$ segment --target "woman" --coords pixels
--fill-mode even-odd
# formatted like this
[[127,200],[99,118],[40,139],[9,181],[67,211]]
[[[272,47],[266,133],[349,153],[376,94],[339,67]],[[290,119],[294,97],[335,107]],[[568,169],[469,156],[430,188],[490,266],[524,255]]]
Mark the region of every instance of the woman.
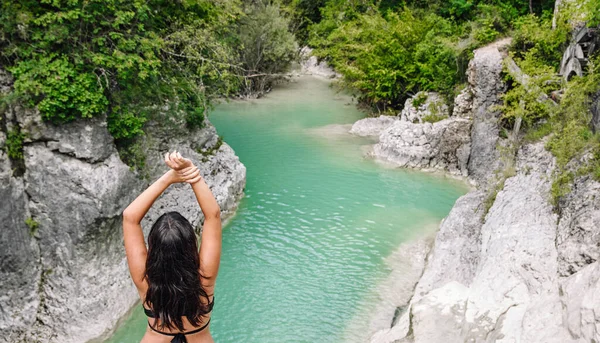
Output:
[[[214,289],[220,261],[221,247],[221,230],[220,209],[211,191],[191,161],[182,157],[178,152],[165,154],[165,162],[171,169],[150,186],[129,205],[123,213],[123,227],[126,255],[132,279],[136,286],[148,319],[148,327],[141,343],[183,342],[197,343],[213,342],[208,326],[214,301]],[[190,184],[205,218],[202,232],[200,250],[192,225],[182,216],[176,212],[165,213],[154,223],[148,236],[148,250],[146,247],[140,223],[154,202],[171,184],[184,182]]]

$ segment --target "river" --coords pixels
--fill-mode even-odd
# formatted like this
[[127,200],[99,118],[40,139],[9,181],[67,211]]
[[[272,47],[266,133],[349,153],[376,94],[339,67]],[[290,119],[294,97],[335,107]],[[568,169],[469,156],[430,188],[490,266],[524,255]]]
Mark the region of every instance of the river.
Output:
[[[438,175],[387,167],[363,157],[364,149],[372,141],[347,134],[348,125],[364,116],[348,96],[335,93],[326,80],[304,76],[296,81],[278,87],[264,98],[251,101],[234,101],[217,106],[209,118],[247,168],[247,187],[235,217],[224,227],[222,260],[217,286],[211,330],[216,342],[340,342],[363,341],[360,314],[372,311],[379,296],[375,290],[390,272],[386,259],[404,242],[436,226],[450,210],[456,199],[468,190],[463,183]],[[146,320],[139,305],[132,315],[107,343],[126,343],[139,341],[145,332]]]

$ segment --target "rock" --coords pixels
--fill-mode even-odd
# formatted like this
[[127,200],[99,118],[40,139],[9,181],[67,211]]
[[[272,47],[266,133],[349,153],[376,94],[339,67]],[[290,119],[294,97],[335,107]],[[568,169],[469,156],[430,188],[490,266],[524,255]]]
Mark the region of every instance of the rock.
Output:
[[442,221],[439,231],[435,239],[434,247],[428,259],[426,268],[415,289],[415,300],[434,289],[438,288],[452,281],[456,281],[466,286],[470,285],[476,273],[480,257],[483,208],[482,203],[486,195],[480,191],[473,191],[458,199],[448,216]]
[[455,97],[453,111],[451,115],[457,117],[470,118],[472,117],[473,95],[471,91],[470,87],[466,87]]
[[312,49],[306,46],[301,49],[300,54],[302,73],[305,74],[318,76],[330,79],[335,78],[340,78],[341,76],[330,67],[327,63],[323,61],[319,62],[317,57],[312,55]]
[[582,342],[600,342],[600,328],[598,323],[600,323],[600,266],[599,262],[594,262],[563,281],[561,287],[561,292],[563,293],[564,321],[572,337]]
[[25,191],[25,184],[22,177],[14,177],[11,165],[3,148],[6,137],[0,130],[0,199],[0,260],[0,311],[0,331],[2,335],[0,342],[15,342],[27,332],[30,326],[34,324],[40,301],[38,293],[38,284],[40,280],[40,253],[38,243],[35,237],[38,233],[26,225],[26,220],[30,218],[27,195]]
[[[466,298],[465,288],[470,285],[475,275],[478,264],[481,244],[480,240],[481,220],[483,210],[481,204],[484,198],[484,193],[477,191],[473,191],[458,199],[450,214],[443,220],[431,251],[430,251],[424,271],[414,290],[414,294],[408,309],[392,328],[378,331],[371,339],[371,343],[385,343],[398,341],[406,337],[411,329],[410,322],[415,323],[414,308],[412,304],[419,303],[419,332],[427,330],[425,324],[428,319],[435,323],[443,323],[441,327],[448,325],[443,331],[452,338],[461,330],[451,333],[446,332],[463,321]],[[439,340],[432,337],[439,330],[434,330],[429,334],[424,332],[426,336],[414,335],[415,339],[422,342],[460,341],[460,339],[452,340]],[[448,306],[459,312],[450,315],[451,320],[438,318],[435,314],[441,308]],[[440,304],[437,294],[446,295],[455,295],[451,299],[461,298],[455,303]],[[427,295],[434,290],[439,290],[430,297]],[[450,284],[454,284],[445,289],[443,287]],[[405,287],[403,282],[399,287]]]
[[450,118],[434,123],[415,124],[408,121],[397,121],[383,131],[379,138],[380,142],[374,146],[373,153],[375,157],[402,167],[427,169],[448,170],[451,174],[466,175],[466,161],[463,157],[460,161],[458,156],[464,157],[464,151],[470,143],[470,135],[471,121],[461,118]]
[[411,310],[411,326],[414,343],[449,342],[460,342],[464,341],[461,334],[462,322],[466,308],[466,302],[468,294],[468,288],[458,282],[453,281],[429,293],[414,303]]
[[474,57],[469,63],[467,74],[469,83],[473,96],[472,114],[473,118],[473,127],[471,131],[471,149],[468,170],[469,175],[475,183],[486,183],[494,170],[500,168],[500,157],[496,147],[499,137],[499,129],[498,124],[499,112],[493,110],[493,106],[500,104],[500,95],[504,90],[504,85],[501,74],[503,66],[503,58],[497,44],[481,48],[474,51]]
[[423,123],[423,118],[433,115],[440,117],[449,117],[449,109],[444,100],[438,93],[432,92],[419,92],[412,97],[406,100],[404,107],[400,114],[401,120],[408,121],[412,123]]
[[105,116],[96,117],[87,119],[81,119],[67,123],[56,125],[42,120],[37,108],[29,108],[25,107],[21,104],[11,104],[6,114],[8,119],[12,119],[18,123],[22,133],[25,133],[25,143],[42,141],[47,143],[47,147],[51,150],[72,156],[93,163],[105,160],[116,151],[112,137],[108,131]]
[[580,177],[575,180],[570,194],[560,201],[560,210],[561,216],[557,231],[557,241],[559,270],[560,276],[569,276],[577,272],[584,267],[600,259],[600,219],[600,183],[589,177]]
[[375,306],[376,315],[372,317],[369,326],[369,333],[368,337],[360,337],[357,341],[364,341],[370,337],[371,342],[385,342],[394,336],[394,332],[390,332],[390,327],[395,327],[394,331],[398,331],[398,326],[403,326],[408,327],[407,323],[401,323],[404,314],[408,308],[415,286],[423,272],[427,256],[431,246],[431,237],[425,237],[401,244],[395,252],[385,260],[391,271],[387,279],[378,288],[379,301]]
[[121,217],[122,211],[144,185],[119,158],[116,153],[101,163],[92,164],[51,150],[43,143],[35,143],[25,147],[26,172],[25,177],[31,214],[39,224],[39,243],[41,258],[42,277],[39,283],[39,290],[42,300],[31,336],[37,339],[53,342],[84,342],[99,336],[114,326],[137,300],[137,293],[131,284],[122,246]]
[[[142,140],[142,150],[147,153],[146,167],[138,174],[121,161],[103,117],[57,125],[43,122],[36,110],[13,104],[3,109],[7,129],[18,128],[27,135],[24,147],[24,176],[13,175],[14,165],[0,149],[0,196],[9,201],[0,202],[0,318],[1,342],[73,342],[102,341],[139,300],[137,291],[130,279],[123,247],[121,220],[122,211],[153,180],[167,170],[161,153],[175,148],[195,161],[217,199],[225,219],[234,212],[245,185],[245,169],[231,148],[220,140],[213,126],[207,120],[205,128],[191,132],[186,130],[177,116],[149,125],[149,133]],[[202,215],[194,195],[187,185],[177,185],[170,188],[158,199],[142,224],[146,234],[155,218],[169,210],[178,210],[197,226],[202,222]],[[0,146],[4,145],[7,136],[0,129]],[[5,80],[0,72],[0,87],[4,87]],[[140,176],[153,177],[144,180]]]
[[410,324],[404,335],[396,336],[395,341],[426,342],[519,342],[573,342],[572,336],[562,324],[563,305],[561,300],[558,253],[556,244],[558,217],[554,212],[549,197],[552,171],[555,167],[554,158],[545,150],[543,143],[528,145],[519,150],[516,166],[517,174],[507,179],[482,223],[476,223],[480,219],[485,193],[473,192],[461,198],[442,225],[423,275],[417,286],[407,315]]
[[384,130],[392,125],[397,119],[396,117],[382,115],[378,117],[374,118],[365,118],[358,121],[353,124],[349,132],[356,135],[361,136],[379,136]]
[[[466,340],[483,341],[493,341],[502,339],[506,341],[541,342],[569,342],[570,338],[562,326],[558,276],[557,250],[555,245],[557,218],[549,201],[550,175],[552,169],[553,159],[549,152],[544,151],[543,142],[532,146],[519,150],[517,166],[518,171],[517,175],[506,180],[503,190],[498,193],[481,229],[481,254],[477,273],[471,283],[465,316],[466,326],[464,330]],[[551,168],[536,167],[550,164]]]

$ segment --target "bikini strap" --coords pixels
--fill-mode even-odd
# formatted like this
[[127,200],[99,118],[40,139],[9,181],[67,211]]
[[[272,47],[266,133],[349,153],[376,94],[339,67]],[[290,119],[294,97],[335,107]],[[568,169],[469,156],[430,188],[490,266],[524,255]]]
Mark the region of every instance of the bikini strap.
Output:
[[187,332],[183,333],[170,333],[162,332],[158,330],[153,327],[152,326],[148,320],[148,325],[150,329],[160,334],[175,337],[171,341],[171,343],[187,343],[186,335],[189,335],[197,333],[203,330],[208,326],[210,322],[210,317],[208,321],[204,326],[203,326],[197,329]]

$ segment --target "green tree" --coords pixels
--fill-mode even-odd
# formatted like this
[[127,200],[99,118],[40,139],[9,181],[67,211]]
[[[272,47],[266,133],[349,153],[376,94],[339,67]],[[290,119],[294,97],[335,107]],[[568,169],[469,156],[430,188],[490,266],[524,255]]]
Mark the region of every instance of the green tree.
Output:
[[280,8],[274,4],[258,4],[249,6],[246,16],[241,19],[239,26],[239,60],[244,72],[242,90],[245,94],[261,93],[267,90],[273,82],[281,78],[281,73],[286,72],[296,55],[297,47],[293,34],[289,32],[289,20],[281,15]]
[[[237,19],[236,1],[198,0],[175,1],[165,0],[48,0],[42,1],[24,0],[20,1],[3,1],[0,8],[0,52],[5,66],[15,77],[14,88],[18,98],[39,109],[43,119],[61,122],[107,113],[109,130],[118,141],[127,141],[143,132],[143,125],[152,111],[168,109],[175,112],[183,110],[190,114],[187,121],[191,126],[200,126],[207,107],[207,96],[228,93],[235,86],[229,77],[218,77],[231,69],[227,44],[221,39],[222,29]],[[199,63],[200,58],[207,63]]]

